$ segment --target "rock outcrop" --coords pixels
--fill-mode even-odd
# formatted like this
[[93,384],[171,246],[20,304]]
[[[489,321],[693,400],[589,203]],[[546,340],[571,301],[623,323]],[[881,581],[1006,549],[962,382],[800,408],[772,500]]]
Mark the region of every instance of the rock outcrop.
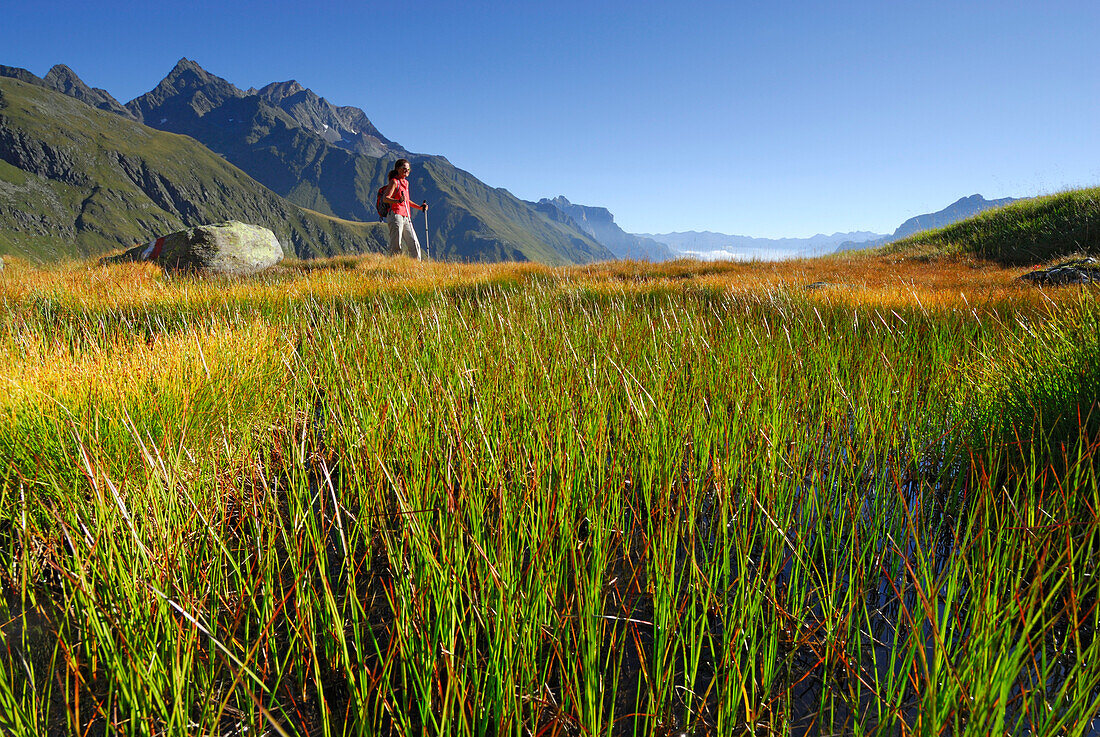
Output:
[[103,263],[115,263],[129,261],[152,261],[167,269],[238,275],[248,275],[277,264],[284,257],[282,247],[272,231],[264,227],[233,221],[199,226],[158,238],[154,241],[133,247],[120,255],[103,259]]
[[1065,262],[1049,267],[1030,272],[1021,276],[1020,280],[1041,286],[1055,286],[1079,284],[1100,283],[1100,263],[1096,258],[1086,257]]

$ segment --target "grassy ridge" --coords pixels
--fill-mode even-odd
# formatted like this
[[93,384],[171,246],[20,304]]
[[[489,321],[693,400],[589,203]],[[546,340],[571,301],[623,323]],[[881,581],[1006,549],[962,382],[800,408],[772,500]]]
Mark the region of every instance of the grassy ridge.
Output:
[[[975,293],[852,301],[794,288],[815,266],[794,264],[770,287],[739,291],[747,266],[631,265],[558,270],[535,267],[417,267],[402,260],[362,259],[289,266],[257,279],[164,279],[147,264],[43,274],[19,267],[0,277],[0,376],[4,382],[0,514],[6,520],[0,718],[17,735],[113,727],[132,734],[221,733],[246,725],[291,734],[786,734],[815,728],[832,733],[1080,733],[1100,707],[1097,623],[1098,438],[1087,423],[1019,460],[1002,440],[1004,426],[1042,434],[1054,426],[1002,393],[1005,386],[1034,384],[1068,354],[1040,354],[1035,345],[1081,344],[1080,359],[1039,392],[1061,417],[1086,416],[1099,399],[1087,372],[1098,305],[1086,291],[1062,291],[1052,303],[1017,289],[982,298]],[[976,423],[976,407],[1014,412]]]
[[879,253],[924,257],[970,255],[1008,265],[1028,265],[1041,263],[1072,254],[1100,255],[1100,187],[1070,191],[1021,201],[988,211],[950,226],[917,234],[890,244],[878,250]]

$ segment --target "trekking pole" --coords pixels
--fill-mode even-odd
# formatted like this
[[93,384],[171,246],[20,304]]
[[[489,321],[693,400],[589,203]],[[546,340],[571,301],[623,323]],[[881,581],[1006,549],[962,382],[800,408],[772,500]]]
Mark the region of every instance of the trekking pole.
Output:
[[425,230],[425,260],[430,260],[430,240],[428,227],[427,214],[427,210],[425,206],[424,212]]
[[413,232],[413,237],[415,241],[416,239],[415,228],[413,223],[412,206],[411,199],[406,191],[405,198],[405,203],[407,214],[408,212],[409,227]]

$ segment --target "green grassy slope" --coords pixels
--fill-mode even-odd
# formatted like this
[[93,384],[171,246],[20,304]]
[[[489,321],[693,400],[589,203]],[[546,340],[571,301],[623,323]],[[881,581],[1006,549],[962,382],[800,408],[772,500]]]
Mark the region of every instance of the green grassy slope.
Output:
[[379,224],[342,221],[292,205],[189,137],[154,130],[110,113],[102,112],[64,95],[12,79],[0,78],[0,253],[18,254],[37,261],[89,257],[175,230],[207,222],[235,219],[271,227],[289,252],[301,257],[381,249],[385,239]]
[[1007,265],[1024,265],[1042,263],[1070,254],[1081,253],[1100,255],[1100,187],[1068,191],[1053,195],[1020,201],[988,211],[946,227],[920,233],[884,246],[877,253],[924,257],[956,255],[972,255]]

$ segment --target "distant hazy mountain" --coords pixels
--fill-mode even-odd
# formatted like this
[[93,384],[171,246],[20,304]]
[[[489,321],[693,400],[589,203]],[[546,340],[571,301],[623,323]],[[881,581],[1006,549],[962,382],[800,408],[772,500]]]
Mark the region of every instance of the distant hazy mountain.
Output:
[[617,225],[611,212],[605,208],[579,205],[572,203],[562,195],[552,199],[544,198],[537,203],[530,203],[544,211],[555,209],[568,216],[583,230],[609,249],[617,258],[658,262],[673,259],[677,257],[668,246],[652,239],[627,233]]
[[709,232],[690,231],[661,234],[640,234],[640,237],[649,238],[665,244],[679,255],[708,259],[733,259],[744,260],[756,258],[763,260],[815,256],[830,252],[840,243],[848,241],[862,241],[880,237],[880,234],[862,231],[826,235],[820,234],[807,238],[791,238],[769,239]]
[[906,237],[920,231],[938,228],[963,220],[986,210],[1016,202],[1014,198],[987,200],[978,194],[962,198],[940,211],[909,218],[890,235],[861,231],[828,235],[819,234],[806,239],[792,238],[770,239],[694,231],[662,234],[638,234],[644,238],[650,238],[665,244],[679,254],[704,259],[757,259],[767,260],[797,257],[812,257],[834,252],[874,248]]
[[39,83],[26,83],[14,78],[0,78],[0,253],[15,253],[37,261],[94,256],[193,225],[236,219],[271,228],[289,253],[304,257],[383,249],[384,239],[381,224],[353,223],[306,211],[284,200],[191,138],[151,129],[123,116],[99,110]]
[[934,213],[921,215],[908,219],[897,228],[890,240],[897,240],[917,232],[946,226],[967,218],[989,209],[1016,202],[1017,198],[1005,198],[994,200],[986,200],[981,194],[976,194],[961,198],[944,209]]
[[837,246],[836,251],[869,249],[896,241],[918,232],[940,228],[966,219],[987,210],[1020,201],[1015,198],[1005,198],[994,200],[986,200],[980,193],[961,198],[942,210],[932,213],[920,215],[910,218],[901,224],[892,235],[884,236],[875,239],[858,242],[852,239]]

